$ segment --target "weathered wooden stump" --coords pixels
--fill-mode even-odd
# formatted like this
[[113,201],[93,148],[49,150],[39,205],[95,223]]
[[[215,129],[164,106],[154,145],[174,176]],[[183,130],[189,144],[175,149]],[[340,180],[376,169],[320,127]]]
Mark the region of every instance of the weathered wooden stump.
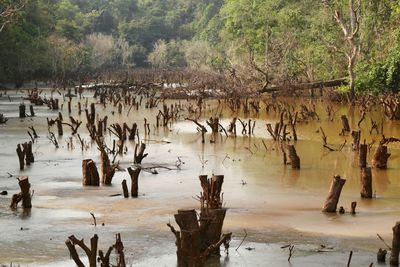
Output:
[[375,152],[373,156],[372,162],[372,166],[376,168],[382,169],[386,169],[387,167],[387,161],[391,154],[387,152],[387,146],[381,145],[379,145]]
[[146,157],[147,157],[148,153],[144,153],[146,148],[146,145],[142,142],[139,148],[139,144],[136,144],[134,154],[134,163],[137,164],[141,164],[142,160]]
[[112,165],[108,156],[105,150],[103,149],[101,149],[101,171],[102,183],[106,185],[111,185],[112,181],[112,179],[115,173],[115,169],[113,165]]
[[90,267],[96,267],[97,265],[97,253],[98,241],[98,237],[96,234],[91,238],[90,243],[90,248],[85,244],[83,239],[79,240],[73,235],[69,237],[68,238],[65,242],[66,245],[70,253],[71,258],[74,260],[75,264],[79,267],[85,267],[85,266],[80,259],[78,253],[77,253],[75,245],[77,245],[82,248],[85,252],[88,258],[89,264]]
[[84,186],[99,186],[100,182],[99,174],[97,170],[97,168],[93,160],[91,159],[86,159],[82,161],[82,164],[83,178],[82,182]]
[[384,249],[379,248],[377,255],[377,259],[378,263],[385,263],[386,261],[386,259],[387,251]]
[[341,191],[346,181],[347,180],[343,179],[338,175],[337,175],[333,177],[333,178],[328,195],[322,210],[324,212],[336,212],[338,202],[340,197]]
[[27,166],[34,162],[34,156],[32,150],[32,142],[28,142],[23,144],[23,149],[25,156],[25,161]]
[[19,118],[25,118],[26,116],[26,108],[25,104],[20,104],[19,107]]
[[22,200],[22,206],[25,210],[26,209],[32,208],[31,199],[30,185],[28,176],[22,176],[18,178],[19,182],[19,185],[21,192],[13,195],[10,207],[13,209],[16,209],[19,202]]
[[289,153],[289,157],[291,161],[292,170],[293,169],[300,169],[300,160],[299,156],[298,156],[295,148],[294,145],[287,145],[287,148]]
[[360,144],[359,149],[359,164],[360,168],[364,168],[367,167],[367,159],[368,145],[366,144]]
[[30,116],[33,117],[35,116],[34,109],[33,110],[33,105],[30,105]]
[[129,193],[126,181],[126,179],[124,179],[121,184],[122,186],[124,198],[129,198]]
[[351,135],[353,139],[353,142],[352,147],[353,151],[359,151],[360,143],[361,134],[361,130],[357,131],[353,131],[352,130]]
[[362,198],[372,198],[373,194],[372,189],[372,174],[371,169],[370,167],[366,167],[361,169],[361,191],[360,193]]
[[129,167],[130,168],[127,168],[129,174],[131,178],[131,196],[135,198],[138,197],[138,181],[139,175],[141,171],[141,168],[137,168],[133,169]]
[[354,214],[352,215],[356,214],[356,210],[357,202],[355,201],[351,203],[351,214]]
[[390,263],[391,266],[398,266],[399,264],[399,260],[400,242],[400,222],[396,222],[396,225],[392,228],[393,232],[392,248],[391,252]]
[[16,151],[19,159],[20,170],[23,170],[24,168],[25,163],[24,160],[25,156],[25,152],[26,151],[22,150],[20,143],[19,145],[18,143]]
[[342,127],[343,131],[348,132],[350,132],[350,128],[347,116],[346,115],[342,115],[341,117]]

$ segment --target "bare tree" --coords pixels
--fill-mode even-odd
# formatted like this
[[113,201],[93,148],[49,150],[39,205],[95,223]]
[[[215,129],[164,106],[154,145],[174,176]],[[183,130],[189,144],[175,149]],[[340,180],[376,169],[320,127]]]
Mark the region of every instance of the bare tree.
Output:
[[[360,20],[361,16],[361,0],[349,0],[349,22],[347,26],[342,16],[338,10],[335,11],[334,17],[336,21],[340,27],[344,35],[344,39],[349,47],[347,50],[343,51],[348,60],[348,66],[347,66],[349,78],[350,98],[351,101],[354,100],[355,92],[355,75],[354,70],[358,54],[359,54],[359,46],[356,41],[359,33]],[[338,50],[335,46],[335,50],[339,51]]]
[[20,11],[24,8],[25,4],[25,0],[13,1],[4,0],[0,0],[0,33],[2,32],[5,27],[9,24],[11,24]]

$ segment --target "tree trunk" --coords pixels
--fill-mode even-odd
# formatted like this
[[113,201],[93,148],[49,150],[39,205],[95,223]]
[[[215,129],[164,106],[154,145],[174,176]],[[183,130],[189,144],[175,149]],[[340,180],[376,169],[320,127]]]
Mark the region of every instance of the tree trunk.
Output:
[[368,145],[366,144],[361,144],[359,148],[359,164],[360,168],[365,168],[367,165],[367,159]]
[[391,154],[387,152],[387,146],[381,145],[379,145],[375,152],[375,153],[372,160],[372,166],[376,168],[382,169],[386,169],[387,167],[387,161]]
[[292,170],[293,169],[300,169],[300,159],[296,152],[294,145],[288,145],[287,148],[289,153],[289,157],[291,161]]
[[84,186],[99,186],[99,180],[100,182],[99,176],[96,165],[95,164],[93,160],[89,159],[86,159],[82,161],[82,164],[83,178],[82,182]]
[[400,241],[400,222],[397,222],[395,226],[392,228],[393,232],[392,248],[390,260],[390,265],[393,266],[398,266],[399,264],[399,259]]
[[366,167],[361,169],[361,191],[360,193],[362,198],[372,198],[373,194],[372,189],[372,174],[371,169],[370,167]]
[[322,211],[325,212],[336,212],[338,202],[340,197],[341,191],[346,181],[345,179],[340,179],[342,178],[338,175],[334,176],[329,190],[328,195],[323,208]]
[[129,167],[130,168],[127,168],[129,174],[131,178],[131,196],[135,198],[138,197],[138,181],[139,175],[141,171],[141,168],[137,168],[133,169]]

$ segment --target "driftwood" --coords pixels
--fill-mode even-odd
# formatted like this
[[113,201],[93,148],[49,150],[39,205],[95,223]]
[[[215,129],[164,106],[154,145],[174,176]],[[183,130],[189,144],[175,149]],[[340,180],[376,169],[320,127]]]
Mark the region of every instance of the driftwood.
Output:
[[18,178],[19,182],[19,185],[21,192],[13,195],[12,200],[10,206],[12,209],[16,209],[19,202],[22,200],[22,206],[25,210],[26,209],[32,208],[31,200],[32,196],[30,190],[29,176],[22,176]]
[[127,168],[129,174],[131,178],[131,197],[135,197],[134,198],[138,197],[138,181],[139,175],[141,171],[141,169],[140,167],[133,169],[129,167],[130,168]]
[[322,210],[324,212],[336,212],[338,202],[340,197],[341,191],[346,181],[347,180],[343,179],[338,175],[337,175],[333,177],[333,178],[328,195]]
[[391,252],[390,263],[391,266],[398,266],[399,264],[399,260],[400,242],[400,222],[396,222],[396,225],[392,228],[393,232],[392,248]]
[[372,189],[372,174],[371,169],[370,167],[366,167],[361,169],[361,191],[360,193],[362,198],[372,198],[373,194]]
[[99,180],[100,182],[99,176],[96,165],[95,164],[93,160],[89,159],[84,159],[82,162],[82,166],[83,178],[82,182],[84,186],[99,186]]

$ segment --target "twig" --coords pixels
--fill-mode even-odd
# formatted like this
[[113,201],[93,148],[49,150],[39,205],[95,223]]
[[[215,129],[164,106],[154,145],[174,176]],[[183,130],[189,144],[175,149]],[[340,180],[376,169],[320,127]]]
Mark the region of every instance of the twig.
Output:
[[244,230],[245,236],[243,238],[241,242],[235,250],[236,252],[238,250],[243,243],[247,236],[247,232],[245,228]]
[[353,251],[350,251],[349,257],[347,265],[347,267],[350,267],[350,265],[352,257]]
[[90,212],[92,213],[90,213],[93,218],[94,222],[94,226],[97,226],[96,219],[94,213]]
[[391,248],[379,234],[377,234],[377,236],[386,246],[390,251],[391,249]]

